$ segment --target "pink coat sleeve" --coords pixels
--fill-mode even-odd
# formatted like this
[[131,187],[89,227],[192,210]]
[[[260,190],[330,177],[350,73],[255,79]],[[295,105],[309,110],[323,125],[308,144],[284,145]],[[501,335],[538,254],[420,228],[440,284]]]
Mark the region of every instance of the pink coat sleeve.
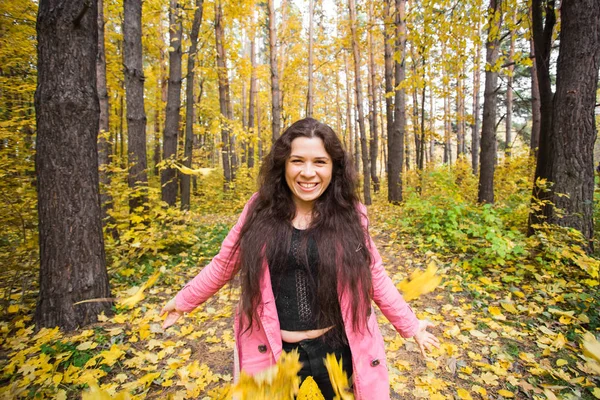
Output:
[[238,257],[237,250],[234,254],[234,247],[240,233],[250,207],[257,195],[256,192],[247,203],[237,222],[229,232],[222,244],[219,253],[212,259],[210,263],[203,268],[198,275],[185,285],[178,293],[175,298],[177,309],[186,312],[191,311],[204,302],[231,280],[234,271],[233,270]]
[[368,244],[372,259],[371,271],[372,275],[373,293],[373,299],[382,312],[400,334],[406,338],[414,336],[418,329],[419,322],[414,312],[398,291],[384,269],[382,259],[371,237],[368,233],[368,220],[366,207],[360,203],[359,210],[368,240]]

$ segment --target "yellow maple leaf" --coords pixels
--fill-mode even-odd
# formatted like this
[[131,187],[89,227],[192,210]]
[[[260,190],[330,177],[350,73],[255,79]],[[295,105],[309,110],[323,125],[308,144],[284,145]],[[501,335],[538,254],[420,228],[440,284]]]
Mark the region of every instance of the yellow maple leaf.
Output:
[[118,359],[122,357],[125,353],[117,344],[113,344],[110,349],[111,350],[106,350],[100,353],[101,354],[99,355],[103,357],[103,361],[100,363],[110,366],[114,365]]
[[592,390],[592,394],[598,399],[600,399],[600,388],[598,387],[596,387]]
[[312,376],[310,376],[305,379],[300,387],[297,397],[297,400],[325,400],[325,399],[317,384],[314,380]]
[[502,308],[503,308],[510,313],[514,314],[518,314],[518,311],[512,303],[501,302],[500,305],[501,303]]
[[118,299],[117,302],[120,306],[124,307],[133,308],[138,303],[143,300],[146,296],[143,292],[155,283],[160,275],[160,271],[156,271],[138,290],[134,295],[123,299]]
[[405,300],[409,301],[434,290],[441,282],[441,276],[436,275],[437,268],[433,262],[431,262],[425,271],[416,270],[411,274],[410,279],[405,280],[397,285],[397,287],[402,293]]
[[500,389],[498,392],[498,394],[506,398],[513,398],[515,394],[509,391],[504,389]]
[[457,396],[462,400],[473,400],[471,395],[470,394],[466,389],[460,388],[457,391]]
[[111,395],[108,391],[100,389],[95,382],[91,381],[87,384],[89,385],[89,390],[82,393],[82,400],[128,400],[132,398],[127,391],[123,391],[116,394],[117,395]]
[[597,361],[600,362],[600,343],[591,332],[586,332],[583,336],[583,340],[582,344],[583,350],[584,355]]

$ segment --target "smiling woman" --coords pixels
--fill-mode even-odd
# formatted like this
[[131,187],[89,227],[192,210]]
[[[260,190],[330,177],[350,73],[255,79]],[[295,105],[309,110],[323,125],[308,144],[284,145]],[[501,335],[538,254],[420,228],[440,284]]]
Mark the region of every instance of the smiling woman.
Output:
[[356,190],[357,178],[350,157],[344,150],[338,137],[330,127],[312,118],[307,118],[293,123],[274,144],[261,166],[259,191],[250,199],[238,221],[225,240],[218,255],[164,307],[162,313],[168,314],[163,327],[171,326],[184,312],[191,311],[210,297],[239,272],[241,284],[241,297],[235,322],[236,352],[239,356],[235,371],[242,370],[250,374],[258,373],[276,363],[283,352],[297,351],[303,366],[298,375],[303,380],[312,375],[326,399],[333,399],[335,394],[323,361],[327,354],[334,354],[341,362],[347,375],[352,377],[352,388],[357,399],[389,399],[389,382],[383,341],[371,303],[375,302],[401,335],[414,338],[422,350],[438,345],[438,340],[426,330],[430,323],[418,319],[385,273],[380,256],[368,232],[366,209],[359,201]]

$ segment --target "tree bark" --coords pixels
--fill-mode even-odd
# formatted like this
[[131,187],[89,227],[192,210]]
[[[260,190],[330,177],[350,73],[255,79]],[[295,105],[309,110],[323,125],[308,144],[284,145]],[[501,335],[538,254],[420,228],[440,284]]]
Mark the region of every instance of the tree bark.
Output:
[[[194,86],[195,72],[194,72],[197,49],[198,36],[200,27],[202,22],[203,0],[196,0],[195,5],[196,9],[194,15],[190,37],[190,46],[188,54],[186,86],[186,103],[185,126],[184,161],[183,162],[184,166],[191,168],[192,163],[193,145],[194,100]],[[181,209],[186,210],[190,208],[191,187],[190,186],[190,175],[184,174],[180,174],[181,196]]]
[[[513,84],[514,64],[507,67],[507,77],[506,100],[505,104],[506,108],[505,127],[505,155],[510,158],[512,151],[512,143],[513,139],[512,134],[512,119],[513,97],[513,90],[512,86]],[[507,61],[509,64],[513,62],[515,50],[515,32],[513,27],[510,32],[509,36],[510,40],[509,49],[509,53]],[[512,21],[513,26],[516,21],[516,10],[511,10],[512,15],[510,17]]]
[[127,129],[128,135],[127,146],[129,170],[128,177],[129,188],[136,190],[130,198],[129,204],[132,211],[146,203],[147,176],[146,171],[147,166],[146,149],[146,116],[144,108],[144,78],[142,61],[141,20],[141,13],[142,9],[141,0],[124,0],[124,19],[123,23],[124,53]]
[[360,143],[362,157],[363,183],[363,187],[364,205],[371,205],[370,182],[370,176],[369,153],[368,149],[363,107],[363,99],[360,67],[361,59],[357,29],[356,9],[354,0],[348,0],[350,16],[353,55],[354,59],[355,85],[355,92],[356,106],[358,114],[358,122],[360,133]]
[[38,84],[35,96],[35,104],[37,127],[36,150],[40,259],[40,289],[35,315],[37,328],[58,326],[66,330],[73,330],[97,320],[97,315],[102,312],[111,313],[111,301],[96,301],[75,305],[78,301],[111,298],[106,266],[99,191],[98,156],[99,105],[96,84],[96,56],[98,48],[98,10],[96,1],[82,2],[66,2],[55,0],[43,0],[39,3],[37,23]]
[[486,68],[483,113],[482,123],[481,146],[480,169],[478,200],[479,203],[494,203],[494,175],[496,155],[496,113],[498,72],[493,70],[499,56],[500,48],[498,32],[502,21],[502,0],[490,0],[488,20],[489,24],[488,35],[486,43]]
[[402,176],[402,169],[404,161],[404,138],[406,121],[405,108],[405,88],[397,88],[405,80],[405,48],[406,44],[405,29],[405,6],[406,0],[395,0],[396,13],[395,20],[396,39],[395,44],[395,50],[399,55],[400,61],[396,60],[394,64],[395,89],[394,102],[394,120],[393,129],[388,136],[388,201],[394,203],[400,203],[403,199]]
[[377,174],[377,158],[379,145],[377,121],[378,111],[378,92],[377,73],[375,61],[375,52],[373,40],[373,31],[374,21],[373,17],[374,11],[374,4],[370,0],[368,9],[369,17],[368,42],[369,53],[370,95],[370,101],[371,105],[370,114],[370,130],[371,134],[370,143],[370,172],[373,185],[373,189],[374,193],[378,193],[380,188],[379,178]]
[[[538,82],[536,61],[534,40],[532,36],[529,41],[530,43],[530,50],[532,58],[531,75],[531,91],[532,95],[531,99],[532,117],[532,121],[530,145],[530,155],[536,157],[539,146],[541,118],[541,110],[539,82]],[[530,19],[531,17],[531,7],[530,9]],[[532,27],[530,27],[531,31]]]
[[[384,73],[385,89],[386,119],[387,145],[388,149],[387,156],[386,170],[388,177],[388,189],[390,189],[390,182],[391,178],[390,169],[390,164],[392,161],[390,156],[394,135],[394,105],[392,95],[394,88],[394,69],[392,49],[392,41],[391,28],[394,24],[392,17],[391,4],[392,0],[385,0],[384,7],[384,22],[383,26],[384,46]],[[388,200],[392,201],[389,192],[388,193]]]
[[98,0],[98,52],[96,58],[96,83],[99,102],[99,126],[98,155],[99,173],[101,189],[100,190],[100,198],[102,214],[103,227],[108,221],[108,212],[112,207],[112,198],[107,190],[110,185],[110,176],[107,170],[110,162],[112,151],[112,144],[108,138],[109,132],[109,99],[107,90],[106,73],[106,64],[105,45],[104,28],[105,24],[104,19],[103,0]]
[[[554,4],[554,0],[548,0],[544,2],[540,0],[532,0],[532,33],[534,44],[536,70],[538,82],[540,102],[540,127],[539,144],[537,152],[537,160],[532,193],[532,202],[543,201],[552,201],[551,191],[540,190],[535,183],[540,178],[548,179],[551,175],[550,167],[551,163],[551,153],[549,137],[552,125],[553,111],[553,96],[550,72],[550,59],[552,48],[552,37],[556,20]],[[544,208],[529,215],[528,234],[533,234],[533,226],[543,223],[550,212]]]
[[358,160],[354,155],[354,134],[352,116],[352,112],[353,108],[351,92],[351,79],[349,66],[348,57],[346,52],[344,52],[344,64],[346,80],[346,130],[347,142],[346,144],[348,153],[353,155],[355,167],[358,166]]
[[[179,14],[180,6],[178,0],[170,0],[169,11],[169,75],[167,101],[165,117],[165,125],[163,135],[163,160],[175,160],[177,156],[178,137],[180,121],[181,93],[182,75],[182,26],[181,17]],[[174,167],[165,166],[161,174],[161,199],[170,206],[175,206],[178,192],[177,171]]]
[[268,29],[269,43],[271,78],[272,115],[272,141],[273,143],[279,138],[281,129],[281,94],[279,86],[279,77],[277,57],[277,38],[275,18],[274,0],[268,0]]
[[234,180],[234,167],[233,152],[234,150],[231,129],[231,124],[232,120],[230,99],[229,94],[229,83],[225,50],[223,42],[224,40],[224,30],[222,20],[222,6],[220,0],[215,3],[215,36],[217,56],[217,68],[219,85],[219,101],[221,116],[221,138],[223,147],[221,148],[225,180],[224,185],[224,190],[229,190],[229,184]]
[[[551,188],[551,203],[543,207],[543,213],[549,223],[578,229],[588,241],[588,250],[592,250],[594,173],[593,149],[597,134],[595,117],[596,95],[600,62],[600,3],[594,0],[575,0],[561,3],[561,27],[559,53],[557,64],[556,92],[554,96],[551,128],[546,138],[549,156],[547,165],[535,170],[549,171],[548,175],[536,176],[536,178],[544,178],[555,184]],[[538,165],[542,160],[538,156]]]
[[[474,61],[473,78],[473,103],[472,101],[473,113],[472,138],[471,150],[472,156],[472,168],[474,176],[478,174],[479,166],[480,135],[479,126],[479,102],[480,80],[480,70],[481,48],[480,44],[477,41],[475,44],[476,48]],[[479,38],[480,26],[478,21],[477,25],[478,35]]]

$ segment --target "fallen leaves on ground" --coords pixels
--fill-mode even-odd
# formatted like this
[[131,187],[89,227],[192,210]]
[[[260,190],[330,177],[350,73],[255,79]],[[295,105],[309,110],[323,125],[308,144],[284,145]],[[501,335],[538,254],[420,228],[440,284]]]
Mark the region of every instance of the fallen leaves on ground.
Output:
[[[384,338],[393,399],[600,399],[600,353],[597,331],[589,329],[597,314],[589,292],[597,289],[598,281],[577,282],[523,265],[490,266],[482,275],[476,276],[465,270],[460,254],[441,255],[412,249],[410,239],[401,237],[384,225],[391,211],[383,207],[372,212],[371,230],[393,283],[401,287],[413,271],[424,271],[407,282],[423,281],[423,288],[437,286],[434,290],[410,302],[419,317],[434,321],[433,331],[441,341],[441,346],[422,359],[413,339],[403,339],[377,310]],[[33,330],[32,314],[37,292],[2,288],[2,297],[10,300],[0,322],[0,399],[47,398],[63,399],[80,398],[83,392],[133,399],[199,399],[226,398],[232,394],[233,345],[233,312],[239,296],[238,289],[227,286],[194,312],[183,317],[177,325],[163,332],[159,310],[199,270],[187,268],[183,263],[158,276],[150,274],[133,294],[125,275],[135,276],[138,267],[129,265],[127,274],[113,277],[112,288],[117,298],[130,299],[111,316],[101,316],[98,323],[68,334],[56,329]],[[430,285],[438,275],[444,278],[435,285]],[[439,270],[432,275],[430,265],[436,266]]]

